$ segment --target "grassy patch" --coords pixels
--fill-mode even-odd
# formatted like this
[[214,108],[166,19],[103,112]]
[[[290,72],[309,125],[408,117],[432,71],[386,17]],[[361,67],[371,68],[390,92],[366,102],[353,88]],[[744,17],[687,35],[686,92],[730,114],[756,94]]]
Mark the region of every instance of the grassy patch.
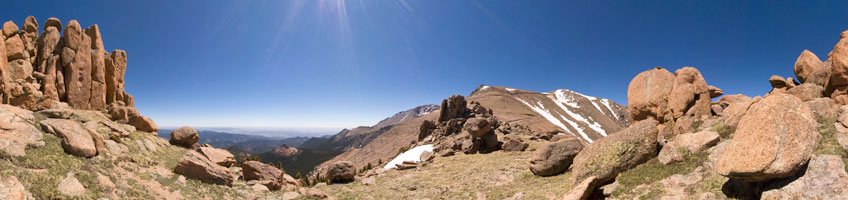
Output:
[[730,126],[726,124],[723,122],[718,122],[711,127],[711,130],[716,132],[719,133],[720,138],[723,139],[729,139],[731,135],[735,132],[736,128],[737,127]]
[[690,153],[688,150],[683,150],[682,155],[685,159],[684,161],[672,163],[665,165],[659,162],[657,158],[652,159],[643,164],[619,174],[616,180],[621,186],[615,190],[612,196],[615,197],[631,192],[637,186],[644,184],[652,183],[658,181],[675,174],[686,174],[690,173],[707,159],[708,155],[705,151],[695,154]]
[[815,150],[815,154],[820,155],[837,155],[843,158],[848,157],[848,151],[842,148],[838,142],[834,134],[836,134],[836,129],[834,125],[835,121],[835,117],[830,119],[827,119],[817,127],[817,129],[821,136],[819,144]]

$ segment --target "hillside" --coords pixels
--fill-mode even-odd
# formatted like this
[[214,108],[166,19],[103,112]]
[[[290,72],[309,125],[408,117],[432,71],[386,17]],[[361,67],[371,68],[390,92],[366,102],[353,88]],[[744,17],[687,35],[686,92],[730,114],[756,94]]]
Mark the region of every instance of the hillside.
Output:
[[[585,143],[589,143],[593,140],[606,136],[607,132],[611,133],[621,130],[629,124],[629,117],[625,107],[606,99],[586,96],[575,92],[563,89],[548,93],[540,93],[517,89],[495,86],[479,86],[467,99],[478,102],[484,107],[491,109],[494,116],[509,126],[528,128],[529,133],[538,136],[548,135],[549,137],[558,133],[564,133],[579,139]],[[396,125],[362,147],[351,149],[317,167],[315,171],[320,171],[331,163],[344,160],[353,162],[356,168],[361,168],[369,164],[375,165],[381,161],[386,161],[397,155],[399,150],[418,143],[420,127],[424,120],[436,121],[441,111],[427,114],[419,118]]]
[[[282,145],[297,146],[301,145],[305,141],[311,138],[307,137],[297,137],[281,139],[255,135],[229,133],[225,132],[205,130],[199,130],[198,133],[200,137],[197,143],[213,145],[211,146],[227,149],[237,147],[237,149],[255,154],[270,151]],[[157,132],[158,136],[166,139],[170,139],[170,133],[174,131],[173,129],[162,129]]]

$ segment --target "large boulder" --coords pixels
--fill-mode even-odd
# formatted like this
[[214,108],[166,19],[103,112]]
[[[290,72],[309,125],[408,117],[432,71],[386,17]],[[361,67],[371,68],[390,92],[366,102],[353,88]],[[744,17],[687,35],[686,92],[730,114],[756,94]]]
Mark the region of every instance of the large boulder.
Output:
[[195,179],[205,183],[224,185],[231,186],[234,181],[235,177],[229,173],[228,169],[214,163],[204,156],[195,151],[188,151],[180,160],[174,170],[175,173],[186,176],[184,177]]
[[3,34],[4,36],[9,37],[13,36],[14,35],[19,31],[19,27],[11,20],[7,21],[3,24],[3,30],[2,28]]
[[[690,107],[694,109],[700,109],[700,111],[696,112],[696,116],[706,115],[710,114],[709,106],[710,98],[707,84],[699,71],[692,67],[685,67],[675,71],[676,77],[674,81],[673,88],[668,98],[668,105],[671,110],[673,117],[676,119],[686,114]],[[704,102],[706,102],[706,107],[703,106]]]
[[271,190],[277,190],[281,189],[282,185],[281,180],[284,173],[283,170],[277,168],[270,165],[266,164],[256,161],[247,161],[242,164],[242,171],[244,180],[249,181],[254,180],[259,182],[264,185]]
[[34,126],[30,123],[35,122],[35,118],[31,111],[26,110],[13,106],[0,104],[0,145],[0,151],[3,151],[6,155],[15,156],[26,156],[25,149],[28,147],[44,146],[43,136],[41,132]]
[[98,154],[94,135],[99,133],[92,133],[90,130],[83,127],[79,123],[72,120],[62,119],[45,119],[40,122],[43,130],[49,133],[52,133],[58,136],[61,140],[62,146],[67,153],[81,157],[92,157]]
[[633,121],[638,121],[651,118],[661,121],[669,120],[665,116],[669,114],[668,97],[672,90],[675,79],[675,75],[663,68],[658,67],[654,69],[642,72],[632,79],[628,86],[628,110]]
[[738,102],[730,104],[728,107],[723,110],[722,115],[724,119],[725,124],[731,126],[735,127],[742,118],[746,113],[751,105],[756,102],[760,101],[763,98],[758,96],[751,100],[743,99]]
[[732,104],[740,102],[744,102],[753,100],[753,98],[740,94],[736,94],[732,95],[725,95],[718,99],[720,100],[717,101],[722,102],[727,102],[728,104]]
[[815,84],[809,83],[805,83],[787,90],[786,93],[789,94],[793,95],[797,97],[802,101],[806,101],[822,97],[824,88],[821,86]]
[[656,155],[657,151],[657,135],[658,133],[656,120],[644,120],[633,124],[628,128],[617,133],[611,134],[588,145],[581,150],[574,159],[573,168],[574,185],[581,182],[585,179],[592,176],[597,177],[598,181],[604,183],[613,179],[621,172],[644,162]]
[[476,138],[480,138],[494,130],[496,123],[497,123],[493,117],[486,118],[480,117],[475,117],[467,120],[463,126],[463,130],[469,133],[472,137]]
[[92,54],[91,43],[91,39],[88,35],[84,34],[82,29],[76,20],[69,21],[64,30],[63,39],[66,48],[74,52],[71,59],[67,57],[72,55],[62,54],[63,60],[70,59],[70,63],[64,66],[64,78],[67,95],[67,102],[72,107],[80,109],[90,109],[91,85],[92,79],[91,52]]
[[235,162],[235,158],[233,154],[226,150],[216,148],[212,147],[200,147],[199,150],[202,154],[206,156],[212,162],[225,167],[229,167],[233,165]]
[[196,144],[199,139],[198,134],[196,130],[188,126],[184,126],[172,131],[170,135],[171,137],[169,142],[172,144],[182,146],[187,148],[191,148],[192,146]]
[[583,147],[582,143],[577,138],[565,138],[548,144],[539,149],[534,152],[529,161],[529,165],[530,171],[539,176],[553,176],[562,173],[570,167],[575,157]]
[[8,61],[12,61],[18,59],[23,59],[27,57],[28,55],[25,50],[24,44],[20,37],[16,36],[12,36],[12,37],[6,39],[5,42],[5,46],[6,54]]
[[106,95],[105,58],[107,53],[104,48],[98,25],[94,24],[84,30],[85,34],[90,38],[91,54],[90,60],[91,60],[91,88],[89,101],[91,110],[103,110],[107,107]]
[[356,174],[354,167],[352,162],[348,161],[337,161],[329,166],[325,176],[329,181],[334,182],[349,182],[353,180]]
[[831,74],[829,86],[830,85],[835,88],[842,86],[848,86],[848,31],[844,31],[840,36],[840,39],[834,47],[834,48],[830,53],[827,60],[830,64],[832,74]]
[[810,160],[808,165],[803,173],[796,173],[794,177],[789,179],[782,179],[778,181],[769,183],[765,188],[770,188],[762,193],[762,199],[848,199],[848,179],[842,159],[838,156],[834,155],[824,155],[816,156],[814,155]]
[[133,116],[135,117],[130,117],[128,123],[133,126],[138,130],[141,131],[154,133],[158,131],[158,125],[151,119],[147,117],[143,116]]
[[665,144],[659,152],[658,159],[661,163],[666,164],[678,161],[682,161],[684,158],[680,151],[683,150],[693,154],[698,153],[718,143],[719,139],[719,134],[712,131],[703,131],[695,133],[687,133],[678,135],[671,141]]
[[828,65],[824,65],[822,61],[813,53],[808,50],[804,50],[801,54],[797,59],[794,68],[795,75],[801,83],[807,83],[817,85],[821,87],[827,86],[829,82],[831,74],[831,67]]
[[820,134],[816,130],[816,124],[815,117],[807,106],[796,97],[791,95],[778,93],[769,95],[762,100],[753,104],[742,118],[734,135],[717,164],[716,169],[720,174],[739,181],[752,182],[765,181],[771,179],[788,177],[802,168],[816,148]]
[[823,120],[831,118],[836,117],[837,113],[835,112],[837,111],[835,101],[829,98],[816,98],[805,102],[817,120]]
[[14,200],[27,200],[27,192],[23,185],[19,182],[17,178],[13,176],[7,177],[0,177],[0,195],[3,199]]
[[519,137],[513,134],[504,137],[504,141],[501,148],[502,150],[507,152],[514,151],[524,151],[529,145],[529,144],[525,142]]
[[720,96],[724,94],[722,90],[720,88],[710,85],[708,87],[708,91],[710,98],[715,98]]
[[457,117],[464,117],[469,111],[467,107],[467,103],[464,96],[458,95],[452,95],[447,99],[443,99],[441,104],[439,117],[437,122],[441,123]]

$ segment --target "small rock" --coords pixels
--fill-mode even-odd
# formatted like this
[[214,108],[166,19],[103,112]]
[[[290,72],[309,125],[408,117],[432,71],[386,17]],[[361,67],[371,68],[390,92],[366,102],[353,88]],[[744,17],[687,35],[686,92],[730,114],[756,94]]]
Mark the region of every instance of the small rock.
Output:
[[595,176],[591,176],[586,178],[570,190],[562,199],[565,200],[584,200],[588,199],[591,195],[596,186],[597,181]]
[[372,176],[373,177],[366,177],[361,179],[360,182],[365,185],[375,185],[376,183],[376,178]]
[[144,116],[136,116],[134,117],[130,117],[129,120],[129,124],[135,127],[136,127],[137,130],[146,132],[150,132],[154,133],[158,131],[158,127],[155,122],[151,119]]
[[85,194],[86,190],[86,189],[79,181],[75,176],[74,173],[68,173],[65,179],[62,180],[59,184],[57,189],[61,194],[69,196],[80,196]]
[[106,176],[99,173],[96,174],[96,179],[98,183],[99,186],[105,189],[111,189],[116,187],[116,185],[111,181],[109,177]]
[[507,152],[514,151],[523,151],[530,145],[526,143],[525,143],[521,138],[515,135],[508,135],[504,137],[505,139],[503,144],[502,145],[502,149]]
[[559,174],[567,170],[572,163],[575,156],[579,153],[583,146],[579,140],[575,138],[569,138],[565,139],[561,139],[555,142],[550,143],[535,151],[529,161],[529,168],[535,175],[542,176],[550,176]]
[[0,177],[0,195],[3,199],[16,200],[23,200],[27,199],[27,192],[23,185],[19,182],[17,178],[13,176],[7,177]]

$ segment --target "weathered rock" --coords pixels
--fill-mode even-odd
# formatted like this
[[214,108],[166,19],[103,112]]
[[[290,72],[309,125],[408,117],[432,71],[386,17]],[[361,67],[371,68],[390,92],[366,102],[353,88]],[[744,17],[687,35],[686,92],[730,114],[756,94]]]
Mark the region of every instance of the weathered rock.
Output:
[[836,106],[835,101],[829,98],[816,98],[805,102],[817,120],[822,120],[831,118],[836,117]]
[[13,80],[23,80],[31,76],[33,71],[33,67],[30,62],[26,61],[22,59],[18,59],[11,62],[10,68],[12,81]]
[[111,181],[109,177],[106,176],[99,173],[96,173],[96,177],[95,178],[99,186],[104,189],[112,189],[116,187],[116,185]]
[[17,178],[13,176],[7,177],[0,177],[0,198],[11,200],[27,200],[27,192],[23,185],[19,182]]
[[91,106],[89,101],[91,96],[92,75],[91,57],[92,59],[91,39],[88,35],[84,34],[79,24],[76,20],[71,20],[67,25],[64,31],[64,35],[63,39],[65,46],[69,48],[75,52],[71,63],[64,67],[64,79],[67,90],[67,102],[72,107],[80,109],[90,109]]
[[599,181],[597,180],[595,176],[591,176],[584,179],[573,187],[563,198],[563,200],[585,200],[589,198],[592,194],[592,193],[596,188]]
[[832,73],[830,79],[829,85],[835,87],[844,86],[848,85],[848,37],[845,31],[840,35],[840,39],[829,54],[827,62],[830,62],[831,71]]
[[130,117],[128,123],[133,126],[137,128],[136,129],[140,131],[149,132],[153,133],[158,131],[158,125],[151,119],[144,116],[133,116],[135,117]]
[[170,142],[172,144],[182,146],[187,148],[191,148],[195,144],[196,144],[199,139],[198,134],[196,130],[188,126],[184,126],[177,129],[171,132],[170,137],[171,135]]
[[735,127],[742,118],[746,113],[751,105],[756,102],[763,98],[758,96],[752,100],[744,101],[739,102],[730,104],[727,108],[725,108],[722,114],[722,118],[724,118],[725,124]]
[[529,145],[530,144],[524,142],[521,138],[515,135],[508,135],[504,137],[504,141],[502,145],[503,152],[504,151],[508,151],[506,152],[515,151],[524,151]]
[[54,109],[49,109],[36,112],[48,118],[68,119],[69,119],[73,113],[73,111],[69,109],[60,109],[58,108]]
[[433,121],[429,120],[424,120],[419,127],[419,134],[418,139],[421,140],[425,139],[425,138],[433,133],[433,130],[437,128],[437,126]]
[[110,55],[105,58],[105,69],[106,91],[106,103],[110,103],[118,101],[123,102],[125,101],[124,90],[124,77],[126,68],[127,58],[126,52],[122,50],[114,50]]
[[97,151],[94,139],[91,133],[75,121],[63,119],[47,119],[40,122],[43,130],[47,132],[55,134],[61,139],[64,150],[70,154],[81,157],[92,157],[97,155]]
[[215,147],[200,147],[199,150],[202,154],[206,156],[212,162],[225,167],[229,167],[233,165],[235,162],[235,158],[233,154],[226,150],[214,148]]
[[35,16],[28,16],[25,20],[23,27],[22,32],[23,33],[22,38],[24,41],[25,48],[30,56],[35,56],[36,51],[36,45],[35,43],[38,36],[38,23],[34,17]]
[[684,155],[679,151],[684,150],[692,154],[698,153],[709,147],[710,147],[718,143],[719,139],[719,134],[711,131],[702,131],[695,133],[689,133],[678,135],[671,141],[667,143],[663,147],[659,153],[658,158],[661,163],[666,164],[673,162],[685,160]]
[[441,123],[457,117],[462,117],[466,115],[468,111],[467,103],[464,97],[460,95],[451,95],[448,99],[444,99],[441,104],[439,117],[437,122]]
[[786,93],[789,94],[793,95],[797,97],[802,101],[807,101],[813,99],[822,97],[822,93],[824,89],[824,88],[818,85],[810,83],[805,83],[787,90]]
[[430,151],[423,151],[419,157],[419,160],[422,162],[427,162],[433,160],[435,157],[434,153]]
[[3,29],[2,29],[4,36],[8,37],[7,38],[12,36],[16,34],[19,30],[19,28],[11,19],[3,24]]
[[559,174],[568,169],[571,165],[575,156],[579,153],[583,146],[579,140],[575,138],[568,138],[552,142],[535,151],[529,161],[529,168],[535,175],[542,176],[550,176]]
[[55,27],[58,31],[62,31],[62,25],[61,21],[57,18],[53,17],[51,17],[46,20],[43,28],[45,32],[50,27]]
[[124,120],[128,121],[131,118],[135,117],[140,116],[138,110],[132,107],[126,106],[124,106],[123,102],[113,102],[113,103],[106,107],[109,114],[111,120],[120,121]]
[[467,120],[463,126],[463,130],[467,132],[474,138],[480,138],[494,130],[496,123],[497,123],[493,117],[485,118],[479,117],[475,117]]
[[260,162],[254,161],[248,161],[242,164],[242,170],[243,176],[246,181],[256,180],[267,187],[271,190],[279,190],[282,186],[281,179],[284,171],[277,168]]
[[67,174],[66,178],[62,180],[59,184],[57,189],[61,194],[69,196],[81,196],[85,194],[86,190],[86,189],[79,181],[75,176],[73,172]]
[[26,110],[13,106],[0,104],[0,145],[0,151],[2,151],[6,154],[12,156],[22,156],[26,155],[25,150],[27,146],[34,147],[42,146],[44,145],[42,133],[37,128],[30,124],[35,119],[31,111]]
[[804,171],[797,173],[792,178],[775,181],[768,184],[767,188],[775,188],[762,192],[762,199],[844,199],[848,198],[848,174],[846,174],[845,168],[843,163],[839,156],[831,155],[814,156],[810,160],[808,165]]
[[825,66],[821,60],[813,53],[808,50],[804,50],[801,54],[797,59],[794,68],[795,75],[801,83],[808,83],[824,87],[828,85],[830,79],[831,71],[830,65]]
[[708,86],[708,91],[710,98],[715,98],[720,96],[724,94],[722,89],[721,91],[721,89],[711,85]]
[[651,118],[661,121],[670,120],[665,117],[670,113],[668,105],[668,98],[673,88],[673,84],[675,81],[675,75],[662,68],[658,67],[654,69],[642,72],[632,79],[628,87],[628,110],[633,121],[638,121]]
[[105,57],[107,52],[105,51],[99,29],[99,27],[95,24],[83,30],[90,39],[91,53],[91,88],[89,101],[90,105],[90,109],[97,110],[104,110],[107,104],[106,101],[106,70]]
[[349,182],[353,180],[356,174],[354,170],[353,163],[348,161],[337,161],[329,166],[325,177],[332,182]]
[[[706,82],[699,71],[692,67],[686,67],[676,70],[675,72],[676,77],[674,81],[673,88],[668,98],[668,104],[675,119],[684,115],[690,108],[690,106],[694,105],[696,100],[701,101],[704,99],[708,102],[710,101],[708,87]],[[708,114],[709,110],[699,112],[698,116]],[[706,98],[702,98],[704,94]],[[709,109],[708,104],[706,109]]]
[[24,44],[20,37],[16,36],[8,37],[5,41],[5,47],[7,59],[8,60],[10,61],[18,59],[23,59],[28,57],[28,55],[25,50]]
[[726,95],[721,97],[718,101],[721,102],[727,102],[728,104],[732,104],[740,102],[745,102],[753,100],[753,98],[740,94],[735,94],[733,95]]
[[607,182],[613,179],[621,172],[644,162],[657,154],[657,120],[644,120],[633,124],[628,128],[595,141],[582,149],[574,159],[573,167],[574,185],[578,184],[588,177],[595,176],[599,182]]
[[762,100],[752,105],[740,122],[735,134],[731,140],[716,166],[718,173],[736,180],[750,182],[757,182],[771,179],[788,177],[799,170],[809,159],[811,154],[816,148],[819,137],[816,127],[815,118],[809,108],[802,103],[798,98],[787,94],[771,94]]
[[214,163],[196,151],[188,151],[180,160],[174,170],[175,173],[183,175],[188,178],[200,180],[201,182],[213,184],[232,186],[235,177],[232,176],[226,168]]

